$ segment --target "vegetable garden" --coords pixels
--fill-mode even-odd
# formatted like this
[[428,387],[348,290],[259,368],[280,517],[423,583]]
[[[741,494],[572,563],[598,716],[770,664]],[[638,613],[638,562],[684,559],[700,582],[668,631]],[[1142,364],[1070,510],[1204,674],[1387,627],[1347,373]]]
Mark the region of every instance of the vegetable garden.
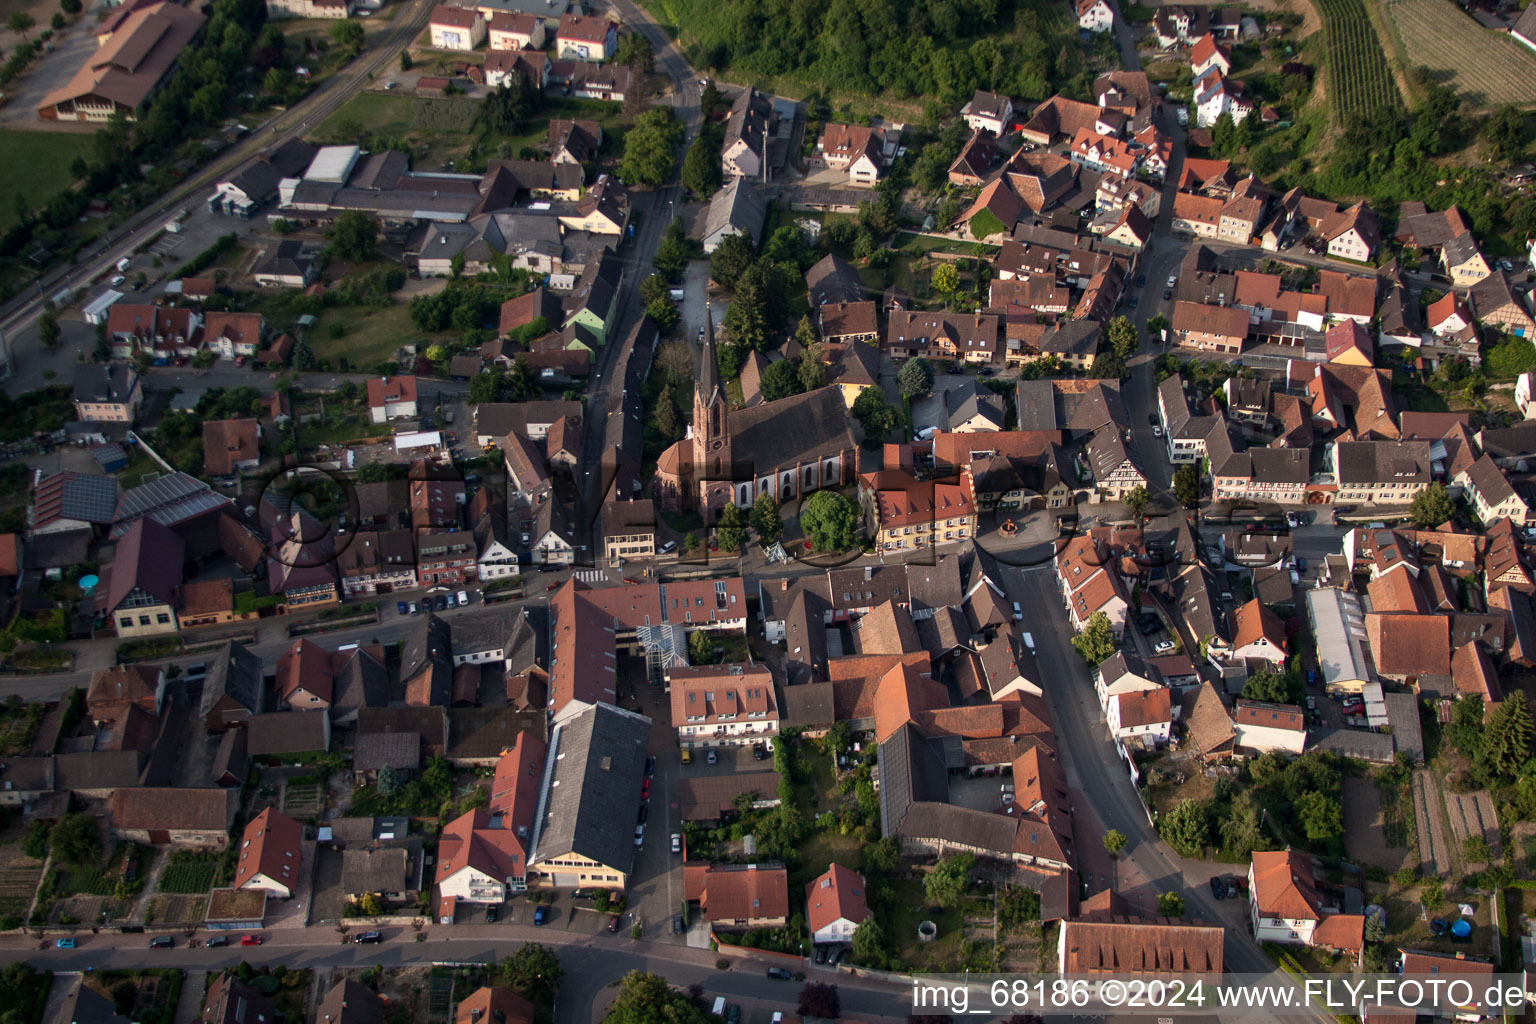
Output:
[[1378,37],[1361,0],[1318,0],[1318,7],[1325,26],[1330,99],[1341,121],[1371,118],[1401,106],[1401,100]]

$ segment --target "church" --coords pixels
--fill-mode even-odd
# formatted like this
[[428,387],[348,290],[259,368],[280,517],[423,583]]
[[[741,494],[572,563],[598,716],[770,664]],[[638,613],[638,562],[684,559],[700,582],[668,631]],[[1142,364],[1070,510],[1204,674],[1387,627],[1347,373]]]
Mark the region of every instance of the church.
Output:
[[717,368],[713,321],[707,309],[705,334],[695,388],[692,423],[685,437],[667,449],[658,460],[654,496],[667,512],[695,511],[710,525],[728,501],[749,508],[759,493],[769,493],[780,504],[810,492],[851,482],[857,472],[857,450],[847,406],[838,387],[825,386],[817,390],[732,411]]

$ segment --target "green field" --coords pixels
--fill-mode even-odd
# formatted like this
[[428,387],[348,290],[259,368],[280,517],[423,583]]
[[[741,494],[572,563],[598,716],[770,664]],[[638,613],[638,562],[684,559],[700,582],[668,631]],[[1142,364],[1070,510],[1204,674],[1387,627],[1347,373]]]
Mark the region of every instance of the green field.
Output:
[[[40,209],[56,193],[69,186],[72,180],[68,167],[76,156],[90,157],[94,134],[25,131],[0,128],[0,181],[5,181],[10,195],[24,198],[29,208]],[[13,200],[0,204],[0,232],[15,224],[17,202]]]

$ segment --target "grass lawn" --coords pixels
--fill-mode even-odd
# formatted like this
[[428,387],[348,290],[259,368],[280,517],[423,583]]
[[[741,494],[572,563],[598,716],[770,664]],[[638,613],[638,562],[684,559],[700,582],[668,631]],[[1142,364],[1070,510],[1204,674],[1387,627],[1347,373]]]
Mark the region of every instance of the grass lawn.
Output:
[[[960,907],[945,908],[936,914],[926,900],[922,879],[903,878],[890,881],[891,897],[886,936],[895,949],[898,957],[909,969],[922,970],[932,963],[945,965],[959,958],[963,913]],[[918,924],[930,920],[938,927],[937,937],[931,942],[920,942],[918,938]]]
[[321,444],[334,444],[350,442],[365,437],[387,436],[391,428],[386,424],[369,423],[361,412],[345,412],[328,408],[324,422],[306,421],[298,424],[297,431],[300,450],[308,451]]
[[[339,358],[347,358],[353,369],[368,372],[378,363],[394,359],[396,351],[402,346],[421,340],[424,335],[412,324],[408,302],[398,302],[393,305],[368,309],[329,307],[320,314],[309,338],[311,347],[317,359],[330,360],[334,365]],[[333,338],[330,333],[331,323],[342,323],[347,331],[341,338]]]
[[921,255],[936,251],[974,257],[992,256],[1000,251],[1000,247],[971,241],[962,241],[938,236],[924,235],[913,232],[898,232],[894,243],[897,248],[916,255]]
[[[32,209],[42,208],[54,195],[70,185],[73,180],[68,168],[76,156],[89,157],[93,144],[93,135],[0,129],[0,180],[6,181],[8,193],[24,198]],[[0,231],[8,229],[15,221],[15,201],[0,204]]]

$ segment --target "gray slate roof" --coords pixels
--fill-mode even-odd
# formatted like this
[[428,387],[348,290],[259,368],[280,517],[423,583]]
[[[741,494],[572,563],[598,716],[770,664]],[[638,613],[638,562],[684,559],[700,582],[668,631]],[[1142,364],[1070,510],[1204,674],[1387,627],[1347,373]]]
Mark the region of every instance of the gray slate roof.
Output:
[[628,875],[634,860],[633,819],[640,797],[651,719],[601,702],[556,727],[550,753],[555,760],[551,783],[539,802],[542,815],[531,861],[538,863],[575,853]]
[[202,714],[206,716],[221,697],[228,695],[255,715],[263,711],[264,681],[264,670],[261,659],[244,646],[238,645],[230,641],[219,653],[209,660],[205,677],[201,704]]

